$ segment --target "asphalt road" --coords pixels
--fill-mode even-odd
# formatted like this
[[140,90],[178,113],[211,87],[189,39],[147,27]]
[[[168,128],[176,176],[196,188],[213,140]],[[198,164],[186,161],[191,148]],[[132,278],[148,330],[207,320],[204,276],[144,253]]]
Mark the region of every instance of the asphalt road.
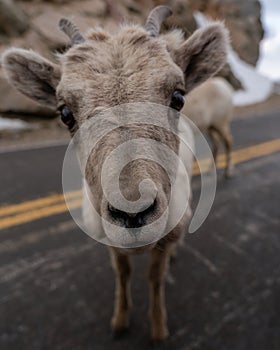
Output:
[[[227,182],[219,175],[218,188],[214,205],[208,218],[196,234],[186,236],[185,245],[180,248],[178,257],[171,269],[173,280],[169,278],[166,295],[169,318],[168,322],[171,335],[168,341],[158,348],[181,350],[193,349],[206,350],[280,350],[280,212],[280,152],[272,152],[264,156],[257,156],[236,165],[236,176]],[[148,255],[135,256],[132,286],[133,308],[130,332],[123,338],[117,341],[112,339],[109,324],[113,305],[114,279],[106,248],[92,240],[79,230],[66,211],[21,224],[14,224],[0,231],[0,350],[90,350],[102,350],[149,349],[148,290],[146,282]],[[0,204],[5,208],[15,204],[61,193],[61,167],[66,146],[52,147],[0,153]],[[236,150],[278,139],[280,135],[280,116],[276,113],[259,117],[236,120],[233,124]],[[194,178],[195,195],[198,195],[199,177]]]

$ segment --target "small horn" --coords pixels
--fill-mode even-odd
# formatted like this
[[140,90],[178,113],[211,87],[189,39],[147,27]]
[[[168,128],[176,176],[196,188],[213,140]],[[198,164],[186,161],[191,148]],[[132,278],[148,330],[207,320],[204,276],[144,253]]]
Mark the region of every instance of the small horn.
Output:
[[86,40],[85,39],[80,33],[79,30],[75,24],[70,21],[70,20],[65,18],[61,18],[59,22],[59,26],[62,31],[70,38],[72,47],[73,46],[82,43]]
[[156,6],[150,13],[147,19],[145,24],[145,28],[150,35],[150,36],[155,37],[159,36],[160,28],[163,21],[167,18],[172,15],[172,11],[170,7],[166,6]]

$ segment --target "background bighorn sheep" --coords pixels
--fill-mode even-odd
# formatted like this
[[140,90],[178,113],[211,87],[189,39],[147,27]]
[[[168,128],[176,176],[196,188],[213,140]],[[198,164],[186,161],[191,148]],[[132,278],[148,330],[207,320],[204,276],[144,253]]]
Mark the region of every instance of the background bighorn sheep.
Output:
[[[227,47],[227,32],[221,24],[216,23],[194,33],[188,40],[184,40],[181,31],[173,31],[164,36],[160,36],[159,32],[162,21],[171,14],[171,9],[160,5],[151,12],[144,28],[137,26],[122,26],[117,33],[112,34],[101,30],[91,30],[84,38],[70,21],[62,19],[59,26],[71,39],[72,47],[64,54],[59,57],[59,64],[52,63],[34,52],[20,49],[9,49],[3,56],[3,66],[9,80],[18,90],[39,102],[57,107],[61,114],[61,119],[68,127],[72,136],[89,120],[94,122],[98,111],[118,105],[134,102],[154,103],[180,110],[184,101],[183,95],[216,73],[225,64]],[[165,171],[156,163],[143,159],[133,160],[123,171],[118,181],[125,197],[132,202],[139,198],[139,184],[145,179],[150,179],[156,187],[156,198],[147,197],[144,209],[136,213],[125,212],[109,203],[103,193],[100,179],[101,175],[102,165],[110,152],[127,139],[141,139],[140,147],[144,149],[149,140],[158,140],[178,154],[180,145],[178,137],[163,128],[148,125],[144,126],[135,124],[116,129],[104,137],[100,143],[90,152],[85,171],[85,183],[95,209],[100,215],[93,224],[93,229],[97,229],[108,235],[115,246],[120,246],[124,239],[132,239],[129,229],[137,227],[140,237],[143,230],[163,213],[167,206],[170,195],[170,183]],[[154,242],[140,248],[151,252],[151,262],[149,270],[150,300],[150,311],[152,339],[156,341],[165,339],[168,335],[164,291],[164,277],[170,254],[171,248],[185,231],[190,217],[190,205],[176,227],[161,239],[164,228],[160,227],[149,234],[158,237]],[[112,319],[112,327],[115,332],[121,332],[128,327],[131,302],[130,293],[130,269],[129,254],[140,250],[111,247],[112,260],[116,275],[116,288],[114,313]],[[122,228],[123,235],[114,235],[114,231],[108,231],[100,217]],[[184,157],[185,165],[191,175],[192,155],[188,149]],[[85,215],[90,219],[93,214],[85,199],[84,207]],[[177,120],[165,114],[163,122],[177,125]],[[181,176],[176,171],[176,167],[171,166],[175,177]],[[169,206],[170,213],[179,203],[175,203],[173,208]],[[83,147],[87,148],[87,142],[83,140]],[[114,163],[110,169],[114,174]],[[151,149],[156,155],[158,149]],[[187,184],[181,184],[182,190]],[[169,216],[164,223],[168,224]],[[104,116],[104,123],[108,122]],[[187,188],[188,195],[191,190]]]
[[230,129],[230,124],[233,111],[233,90],[230,84],[222,78],[217,77],[208,80],[190,92],[187,97],[187,102],[181,112],[184,114],[196,124],[201,131],[207,132],[213,144],[213,156],[216,163],[220,140],[224,143],[226,154],[226,158],[225,177],[229,177],[232,173],[233,169],[232,156],[232,137]]

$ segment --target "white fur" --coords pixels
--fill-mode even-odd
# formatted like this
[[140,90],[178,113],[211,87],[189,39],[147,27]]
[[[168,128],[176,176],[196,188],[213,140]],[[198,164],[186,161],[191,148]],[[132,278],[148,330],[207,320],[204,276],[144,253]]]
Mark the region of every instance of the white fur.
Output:
[[231,119],[233,107],[233,90],[229,83],[228,83],[222,78],[217,77],[208,80],[196,88],[187,95],[185,105],[182,111],[182,113],[195,123],[195,124],[200,130],[205,131],[210,127],[213,126],[219,129],[227,129]]

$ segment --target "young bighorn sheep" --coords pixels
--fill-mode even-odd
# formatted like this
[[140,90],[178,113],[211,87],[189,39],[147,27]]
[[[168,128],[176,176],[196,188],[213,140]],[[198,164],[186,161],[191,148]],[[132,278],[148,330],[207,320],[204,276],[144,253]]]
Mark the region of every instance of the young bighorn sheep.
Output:
[[220,140],[224,143],[226,154],[225,177],[229,177],[232,173],[233,169],[232,156],[232,137],[230,129],[230,124],[233,111],[233,90],[230,84],[222,78],[216,77],[208,80],[190,92],[187,97],[187,102],[183,108],[182,113],[192,120],[202,132],[207,132],[211,141],[213,144],[213,156],[216,163]]
[[[92,30],[85,36],[81,35],[76,27],[67,19],[60,20],[60,28],[70,37],[72,46],[67,52],[59,57],[59,65],[51,62],[32,51],[12,48],[4,53],[2,63],[7,76],[11,84],[24,94],[41,103],[57,107],[61,114],[61,119],[68,127],[72,136],[79,132],[87,121],[95,122],[97,111],[103,111],[113,106],[136,102],[154,103],[173,108],[175,115],[168,113],[161,116],[163,122],[177,125],[176,117],[184,102],[184,95],[217,72],[224,64],[226,59],[227,33],[222,24],[216,23],[195,32],[188,40],[184,40],[181,32],[177,30],[163,36],[159,35],[160,27],[164,19],[171,15],[171,10],[164,6],[158,6],[151,12],[144,27],[127,25],[120,28],[118,32],[113,34],[98,30]],[[138,228],[139,238],[146,227],[146,237],[157,235],[152,243],[146,245],[139,249],[151,252],[151,263],[149,269],[150,301],[150,312],[152,339],[157,342],[168,337],[164,290],[164,277],[172,248],[185,231],[190,218],[190,208],[189,204],[177,226],[162,237],[164,230],[170,219],[167,214],[164,227],[153,225],[155,232],[148,230],[167,207],[172,214],[180,204],[179,198],[185,187],[189,187],[188,183],[181,183],[174,202],[168,205],[170,194],[170,183],[166,173],[159,164],[142,158],[134,159],[123,170],[118,180],[124,196],[133,204],[139,197],[139,186],[143,180],[150,179],[156,188],[155,198],[147,194],[145,206],[136,213],[125,212],[109,203],[102,190],[101,177],[102,165],[110,152],[126,140],[140,139],[138,148],[145,149],[148,140],[155,140],[169,147],[177,156],[181,150],[181,145],[176,133],[172,133],[163,127],[147,125],[139,125],[135,123],[114,130],[103,138],[89,154],[86,165],[84,182],[87,192],[99,216],[95,218],[86,197],[83,209],[87,220],[94,216],[92,229],[100,230],[106,236],[110,237],[113,247],[110,247],[113,265],[116,275],[115,307],[112,319],[112,327],[115,332],[121,332],[128,327],[131,303],[130,290],[130,276],[131,272],[129,254],[140,250],[119,248],[126,239],[137,242],[138,236],[130,236],[130,228]],[[191,178],[192,154],[186,149],[182,158]],[[123,233],[114,235],[114,231],[103,224],[105,220],[121,228]],[[158,149],[150,145],[146,149],[157,155]],[[176,178],[180,176],[172,165]],[[87,142],[83,142],[83,147],[87,148]],[[104,113],[104,123],[108,122]],[[116,164],[112,164],[112,173]]]

